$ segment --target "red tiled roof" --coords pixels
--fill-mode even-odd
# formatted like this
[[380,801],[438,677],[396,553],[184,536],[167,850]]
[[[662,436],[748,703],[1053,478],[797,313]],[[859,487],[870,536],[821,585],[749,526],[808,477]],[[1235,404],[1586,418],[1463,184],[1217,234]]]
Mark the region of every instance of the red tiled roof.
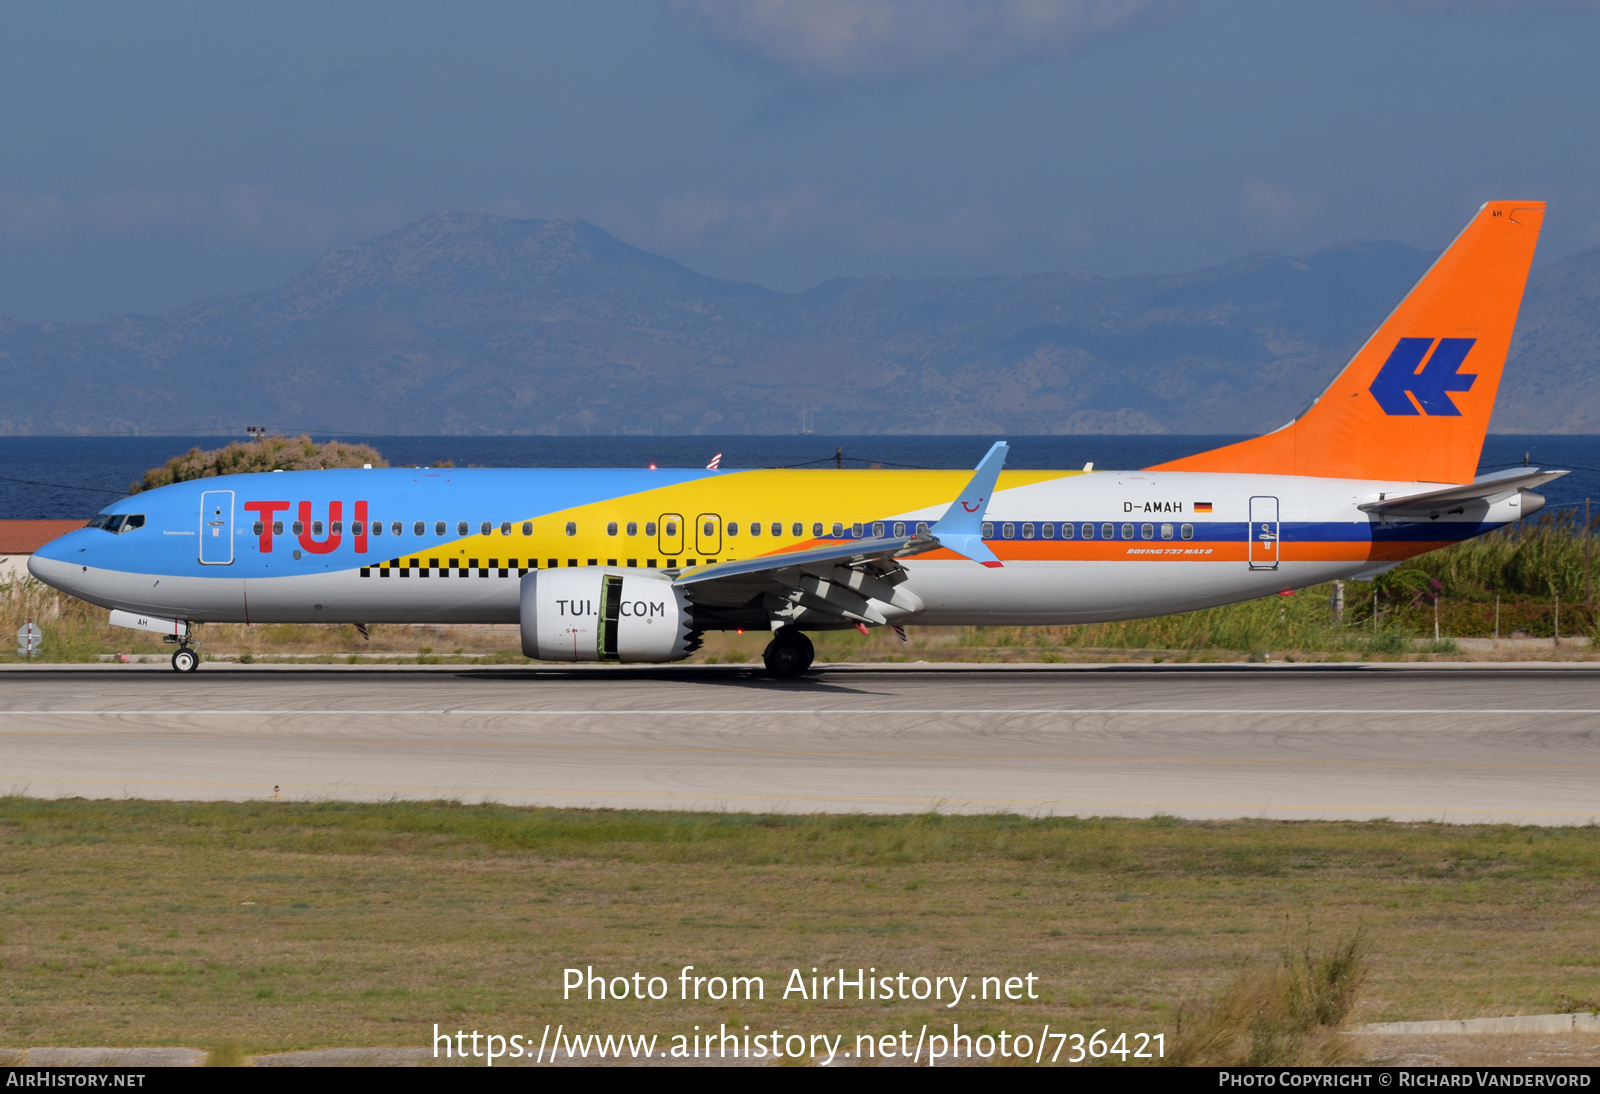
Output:
[[52,540],[74,530],[84,527],[87,522],[83,520],[0,520],[0,557],[12,555],[30,554]]

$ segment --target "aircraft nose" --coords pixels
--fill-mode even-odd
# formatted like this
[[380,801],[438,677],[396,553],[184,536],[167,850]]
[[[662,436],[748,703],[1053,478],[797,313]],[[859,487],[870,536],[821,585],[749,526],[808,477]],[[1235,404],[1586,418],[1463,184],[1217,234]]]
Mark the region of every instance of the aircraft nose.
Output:
[[79,571],[80,567],[49,556],[43,549],[29,556],[28,571],[36,579],[59,590],[72,594],[76,591],[71,579],[74,572]]
[[[74,596],[82,594],[83,578],[87,575],[87,555],[79,549],[87,545],[83,542],[84,532],[71,532],[44,545],[28,558],[28,571],[35,579]],[[85,561],[76,561],[80,555]]]

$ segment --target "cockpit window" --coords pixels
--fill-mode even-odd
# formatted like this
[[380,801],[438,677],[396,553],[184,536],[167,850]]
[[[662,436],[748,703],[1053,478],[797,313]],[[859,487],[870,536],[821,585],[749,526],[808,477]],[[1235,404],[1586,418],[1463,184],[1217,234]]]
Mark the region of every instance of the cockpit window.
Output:
[[143,527],[145,523],[145,514],[116,514],[102,513],[97,515],[89,521],[87,527],[105,530],[114,534],[122,534]]

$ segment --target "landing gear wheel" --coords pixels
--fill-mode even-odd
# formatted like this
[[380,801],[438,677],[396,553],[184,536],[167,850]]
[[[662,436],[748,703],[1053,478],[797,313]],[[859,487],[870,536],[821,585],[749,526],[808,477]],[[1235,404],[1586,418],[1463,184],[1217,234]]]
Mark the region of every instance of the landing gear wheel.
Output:
[[814,646],[806,635],[799,631],[786,628],[777,632],[763,654],[764,665],[770,674],[781,679],[791,679],[799,677],[811,666],[815,655]]
[[179,672],[195,672],[199,666],[199,659],[197,654],[194,650],[187,648],[181,648],[173,654],[171,660],[172,668]]

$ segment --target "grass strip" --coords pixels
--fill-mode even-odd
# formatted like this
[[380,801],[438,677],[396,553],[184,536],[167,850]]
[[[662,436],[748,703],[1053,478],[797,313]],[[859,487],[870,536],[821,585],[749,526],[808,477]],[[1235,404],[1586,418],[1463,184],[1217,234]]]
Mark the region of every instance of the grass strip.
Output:
[[[439,803],[183,803],[0,798],[0,1045],[240,1045],[252,1053],[318,1047],[422,1044],[432,1025],[535,1034],[547,1022],[609,1032],[687,1031],[693,1024],[872,1032],[961,1020],[964,1030],[1041,1027],[1176,1033],[1178,1020],[1250,968],[1272,969],[1285,951],[1363,937],[1371,962],[1356,1022],[1564,1011],[1600,999],[1600,829],[1373,823],[1026,818],[1015,816],[780,816],[531,809]],[[783,1001],[782,988],[792,968],[1040,977],[1038,1002],[882,1003]],[[562,968],[591,966],[607,975],[664,975],[675,995],[662,1003],[562,1000]],[[763,975],[765,1001],[678,1002],[675,977],[686,963],[706,975]]]

